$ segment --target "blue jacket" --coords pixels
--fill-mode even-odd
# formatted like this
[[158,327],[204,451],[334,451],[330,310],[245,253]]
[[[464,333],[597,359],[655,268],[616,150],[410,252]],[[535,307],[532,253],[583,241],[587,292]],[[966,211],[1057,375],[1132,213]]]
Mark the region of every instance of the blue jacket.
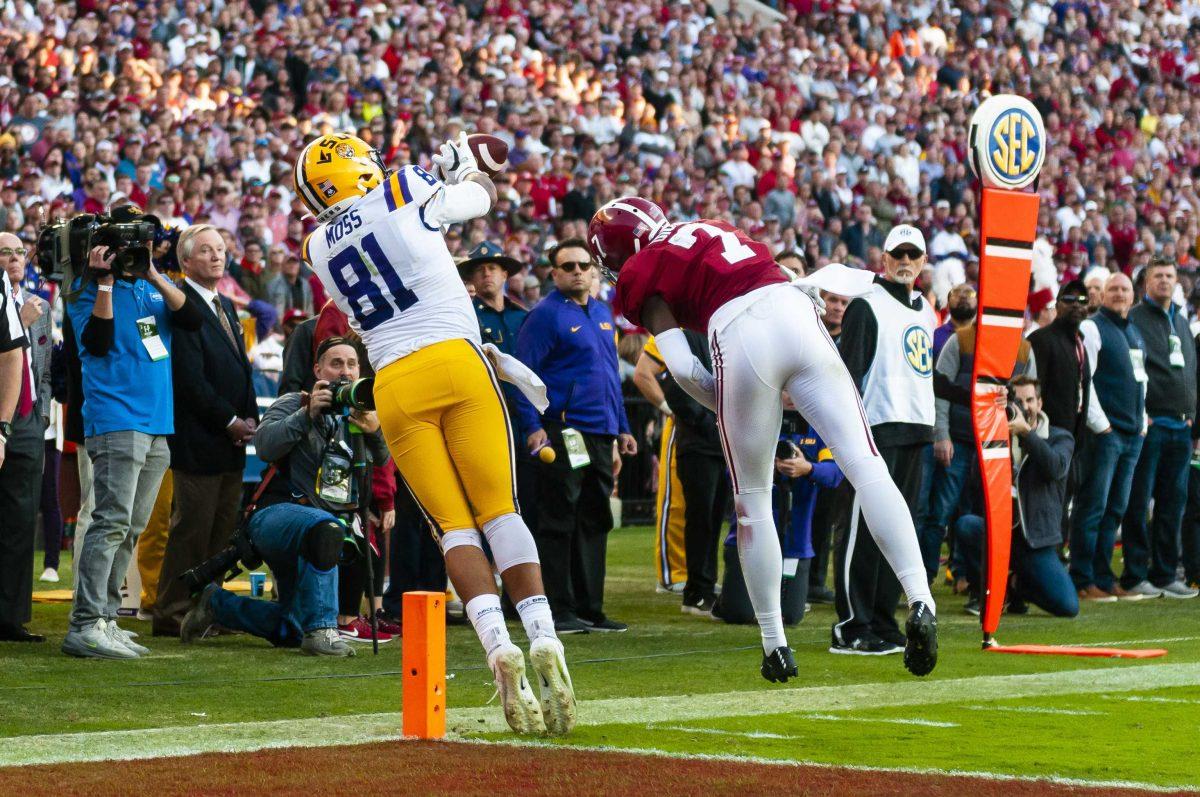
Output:
[[833,489],[843,481],[844,476],[824,443],[810,426],[805,435],[786,435],[780,438],[790,440],[812,465],[812,471],[806,477],[792,478],[777,474],[775,492],[779,493],[785,489],[790,491],[791,505],[786,516],[777,518],[777,527],[782,533],[782,548],[784,558],[804,559],[813,557],[811,522],[818,494],[822,489]]
[[[111,349],[102,358],[91,355],[82,342],[85,330],[90,321],[97,294],[96,282],[91,282],[75,301],[66,303],[66,311],[70,316],[80,357],[83,394],[82,416],[85,438],[116,431],[136,431],[151,435],[171,435],[174,431],[174,416],[171,351],[172,347],[172,327],[169,308],[160,292],[147,280],[132,282],[117,279],[113,285],[113,337]],[[152,358],[139,333],[139,320],[152,318],[164,348],[161,359]]]
[[[585,433],[611,435],[630,432],[621,389],[613,316],[609,306],[590,298],[586,306],[581,306],[554,289],[530,312],[519,334],[516,355],[547,384],[549,405],[544,415]],[[522,397],[519,402],[519,417],[524,436],[542,428],[541,419],[533,406]]]
[[504,308],[502,312],[498,312],[478,298],[474,298],[473,304],[480,327],[481,335],[484,343],[492,343],[504,353],[515,356],[519,332],[529,314],[528,310],[509,299],[504,299]]
[[1145,357],[1145,344],[1137,326],[1107,308],[1102,307],[1091,317],[1100,337],[1101,344],[1093,372],[1093,388],[1103,410],[1113,428],[1125,434],[1136,435],[1141,433],[1145,406],[1142,386],[1136,379],[1131,354],[1136,349]]
[[[529,314],[524,307],[506,298],[503,311],[499,312],[475,297],[473,304],[479,324],[482,343],[492,343],[505,354],[516,356],[517,341],[520,330]],[[521,404],[521,394],[514,384],[503,382],[502,387],[510,416],[515,423],[519,421],[517,414]],[[518,449],[524,450],[519,444]]]

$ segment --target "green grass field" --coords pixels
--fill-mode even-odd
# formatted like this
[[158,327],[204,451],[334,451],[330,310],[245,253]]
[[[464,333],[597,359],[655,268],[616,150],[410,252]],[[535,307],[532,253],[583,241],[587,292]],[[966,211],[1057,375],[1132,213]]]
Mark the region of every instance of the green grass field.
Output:
[[[675,753],[725,755],[858,766],[986,773],[1200,788],[1195,752],[1200,734],[1200,600],[1085,605],[1079,619],[1057,620],[1038,613],[1004,619],[998,636],[1003,643],[1097,644],[1168,648],[1168,657],[1142,661],[981,653],[978,620],[962,612],[963,600],[938,587],[942,655],[931,677],[917,680],[904,670],[899,656],[860,658],[827,653],[832,607],[818,606],[790,634],[802,675],[784,687],[760,679],[758,630],[681,615],[677,597],[655,594],[651,531],[637,528],[614,531],[610,543],[607,612],[631,625],[628,634],[572,636],[565,640],[580,704],[580,727],[559,744]],[[148,639],[149,624],[126,620],[154,654],[133,662],[78,661],[57,652],[66,624],[67,606],[36,604],[31,628],[51,637],[46,645],[0,645],[0,765],[156,754],[155,745],[176,752],[375,740],[399,735],[400,643],[345,661],[314,660],[246,636],[224,636],[186,648],[174,640]],[[453,734],[468,739],[509,740],[482,656],[469,627],[448,629],[449,719]]]

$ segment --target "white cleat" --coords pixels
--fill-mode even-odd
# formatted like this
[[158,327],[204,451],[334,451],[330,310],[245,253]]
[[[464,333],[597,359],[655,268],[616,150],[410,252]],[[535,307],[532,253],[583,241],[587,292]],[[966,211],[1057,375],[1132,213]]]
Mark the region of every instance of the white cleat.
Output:
[[539,637],[532,642],[530,649],[530,663],[539,681],[541,710],[548,733],[552,735],[566,735],[572,730],[576,722],[576,702],[571,679],[566,665],[562,643],[557,638]]
[[524,653],[512,643],[495,650],[488,660],[494,676],[494,682],[500,696],[507,722],[514,732],[521,735],[543,734],[546,730],[538,700],[534,695],[526,677]]

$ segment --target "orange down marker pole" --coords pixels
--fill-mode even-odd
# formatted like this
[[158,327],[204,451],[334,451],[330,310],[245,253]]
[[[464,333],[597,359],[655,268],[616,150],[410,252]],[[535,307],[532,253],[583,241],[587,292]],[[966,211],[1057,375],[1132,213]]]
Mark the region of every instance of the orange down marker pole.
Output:
[[402,732],[404,736],[425,739],[443,738],[445,734],[446,688],[445,652],[445,592],[414,591],[403,593],[402,706]]
[[1004,411],[995,405],[995,394],[1004,387],[1011,376],[1021,341],[1040,201],[1038,194],[984,187],[981,205],[981,248],[976,348],[973,370],[972,412],[986,508],[987,533],[984,558],[981,623],[986,642],[996,631],[1001,617],[1008,577],[1012,526],[1012,465],[1007,418]]

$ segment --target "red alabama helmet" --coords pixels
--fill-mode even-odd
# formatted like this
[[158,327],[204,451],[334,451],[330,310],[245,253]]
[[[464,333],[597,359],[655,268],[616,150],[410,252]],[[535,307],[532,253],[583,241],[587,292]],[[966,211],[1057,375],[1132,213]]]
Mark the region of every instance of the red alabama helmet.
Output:
[[588,243],[600,267],[612,281],[616,281],[616,275],[625,262],[633,255],[649,244],[654,235],[667,223],[667,218],[659,206],[652,201],[639,197],[628,197],[610,201],[595,212],[588,229]]

